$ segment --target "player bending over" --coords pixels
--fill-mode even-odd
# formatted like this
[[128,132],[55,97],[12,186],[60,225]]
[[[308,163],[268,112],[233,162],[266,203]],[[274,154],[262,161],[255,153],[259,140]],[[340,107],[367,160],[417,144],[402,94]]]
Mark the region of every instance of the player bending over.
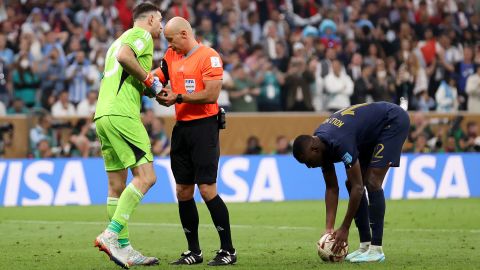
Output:
[[[352,262],[380,262],[385,260],[382,245],[385,210],[385,200],[382,184],[389,167],[399,167],[400,154],[409,129],[409,116],[402,108],[394,104],[385,102],[376,102],[369,104],[365,103],[352,106],[336,112],[323,122],[315,131],[313,136],[307,135],[301,135],[296,138],[293,145],[293,154],[297,161],[304,164],[309,168],[321,167],[326,185],[325,199],[326,205],[326,232],[335,234],[335,241],[332,252],[337,253],[348,241],[348,233],[353,218],[360,235],[360,248],[347,256],[346,260]],[[347,211],[341,226],[334,231],[339,192],[338,181],[333,163],[341,161],[345,164],[347,177],[346,186],[350,196]],[[368,193],[368,201],[364,187],[366,186]]]

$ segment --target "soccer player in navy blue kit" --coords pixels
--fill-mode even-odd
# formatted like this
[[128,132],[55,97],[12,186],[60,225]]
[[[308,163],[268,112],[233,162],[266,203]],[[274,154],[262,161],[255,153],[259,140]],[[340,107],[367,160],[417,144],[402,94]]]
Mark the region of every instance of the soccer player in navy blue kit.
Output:
[[[348,241],[348,233],[353,218],[360,235],[360,248],[347,256],[346,260],[352,262],[379,262],[385,260],[382,244],[385,209],[385,200],[382,184],[389,167],[399,167],[400,156],[402,148],[408,133],[410,123],[408,114],[401,107],[391,103],[383,102],[374,102],[354,105],[334,113],[319,126],[313,136],[307,135],[301,135],[296,138],[293,145],[293,155],[300,163],[304,164],[309,168],[321,167],[326,185],[325,199],[326,205],[326,233],[334,233],[335,237],[333,252],[338,252]],[[346,186],[350,196],[346,215],[340,227],[334,231],[339,191],[338,182],[334,166],[335,162],[344,162],[347,176]],[[364,187],[366,186],[368,193],[368,200]]]

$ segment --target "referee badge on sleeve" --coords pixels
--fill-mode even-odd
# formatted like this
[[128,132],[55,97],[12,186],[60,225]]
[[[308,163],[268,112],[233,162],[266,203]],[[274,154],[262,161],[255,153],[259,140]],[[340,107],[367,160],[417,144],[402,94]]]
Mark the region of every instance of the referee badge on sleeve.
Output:
[[190,94],[194,92],[195,92],[195,88],[196,84],[195,79],[186,79],[184,80],[185,88],[186,92]]
[[218,57],[210,57],[211,65],[212,68],[216,68],[221,67],[221,65],[220,58]]

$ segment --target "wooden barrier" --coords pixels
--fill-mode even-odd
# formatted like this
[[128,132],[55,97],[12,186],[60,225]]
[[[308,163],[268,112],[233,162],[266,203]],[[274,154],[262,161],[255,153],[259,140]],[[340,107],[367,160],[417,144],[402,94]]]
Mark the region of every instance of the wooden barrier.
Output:
[[[284,112],[280,113],[227,113],[227,129],[220,131],[221,155],[230,155],[243,154],[245,150],[248,137],[253,135],[258,137],[263,148],[263,152],[267,154],[272,152],[275,148],[275,144],[277,136],[282,135],[286,136],[289,140],[293,140],[298,134],[313,134],[314,131],[329,114],[327,113],[291,113]],[[29,132],[30,128],[35,126],[36,121],[26,116],[15,116],[13,117],[0,117],[0,123],[12,123],[14,127],[12,144],[5,147],[4,154],[4,158],[23,158],[27,156],[29,144]],[[426,115],[433,124],[451,120],[459,115],[463,115],[464,119],[461,126],[466,130],[466,123],[469,121],[476,121],[480,126],[480,114],[470,114],[466,113],[456,114],[446,114],[428,113]],[[170,137],[175,120],[172,116],[164,117],[166,134]],[[66,118],[62,119],[76,122],[79,118]]]

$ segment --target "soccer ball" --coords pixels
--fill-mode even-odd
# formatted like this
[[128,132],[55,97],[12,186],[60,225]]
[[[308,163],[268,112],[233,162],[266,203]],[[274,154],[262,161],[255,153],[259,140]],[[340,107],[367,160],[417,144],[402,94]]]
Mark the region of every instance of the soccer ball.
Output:
[[348,245],[346,245],[341,249],[339,253],[335,254],[333,253],[331,249],[333,245],[335,240],[333,235],[331,233],[327,233],[322,236],[317,243],[317,249],[319,257],[324,261],[331,262],[339,262],[343,261],[346,256],[348,252]]

